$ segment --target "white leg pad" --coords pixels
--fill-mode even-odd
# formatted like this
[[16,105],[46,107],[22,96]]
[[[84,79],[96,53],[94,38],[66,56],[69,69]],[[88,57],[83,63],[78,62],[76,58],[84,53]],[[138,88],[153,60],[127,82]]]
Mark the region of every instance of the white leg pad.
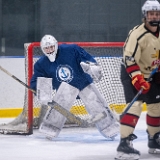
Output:
[[[57,111],[51,108],[47,110],[47,112],[40,127],[39,131],[45,134],[49,137],[53,137],[53,138],[58,136],[60,132],[63,127],[66,120],[66,117],[65,117]],[[70,109],[72,105],[76,99],[77,95],[78,95],[79,91],[78,89],[64,82],[62,82],[59,88],[56,93],[55,97],[53,98],[55,102],[56,102],[60,105],[64,107],[65,109],[70,110]]]
[[79,96],[82,100],[86,107],[86,111],[87,110],[89,114],[93,115],[93,116],[104,111],[106,112],[107,116],[107,117],[103,119],[96,123],[96,126],[99,131],[104,137],[109,138],[114,138],[119,132],[119,124],[116,119],[116,118],[112,112],[109,108],[107,103],[106,102],[104,98],[99,92],[95,86],[94,84],[91,84],[85,88],[81,91],[80,90]]

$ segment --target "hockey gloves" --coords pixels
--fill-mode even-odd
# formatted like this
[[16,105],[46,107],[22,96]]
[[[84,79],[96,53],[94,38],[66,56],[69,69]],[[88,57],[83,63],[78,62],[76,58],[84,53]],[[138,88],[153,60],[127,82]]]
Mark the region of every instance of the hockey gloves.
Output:
[[143,94],[145,94],[149,91],[150,87],[150,83],[149,83],[146,81],[145,80],[143,76],[144,75],[137,74],[139,75],[134,76],[132,79],[132,83],[135,88],[139,91],[142,87],[143,89],[142,95]]

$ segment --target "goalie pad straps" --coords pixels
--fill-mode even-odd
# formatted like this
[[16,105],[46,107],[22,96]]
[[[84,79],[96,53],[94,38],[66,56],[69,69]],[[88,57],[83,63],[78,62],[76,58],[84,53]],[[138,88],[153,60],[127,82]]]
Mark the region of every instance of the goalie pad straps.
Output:
[[[47,112],[40,127],[39,131],[45,134],[50,137],[57,137],[59,134],[62,128],[63,127],[66,120],[66,117],[65,117],[57,111],[52,108],[49,108],[47,111]],[[78,95],[79,91],[78,89],[68,84],[69,83],[62,82],[59,88],[56,93],[54,98],[53,98],[55,102],[56,102],[60,105],[64,107],[65,109],[70,110],[70,109],[72,105],[76,99],[77,95]]]
[[79,96],[82,100],[84,103],[89,114],[93,115],[92,116],[102,112],[105,111],[107,115],[107,117],[103,119],[96,123],[96,126],[99,131],[104,137],[111,138],[116,136],[119,131],[119,124],[114,116],[114,115],[110,109],[109,109],[107,104],[105,100],[102,95],[101,95],[97,89],[94,84],[91,84],[85,88],[81,91],[80,90]]

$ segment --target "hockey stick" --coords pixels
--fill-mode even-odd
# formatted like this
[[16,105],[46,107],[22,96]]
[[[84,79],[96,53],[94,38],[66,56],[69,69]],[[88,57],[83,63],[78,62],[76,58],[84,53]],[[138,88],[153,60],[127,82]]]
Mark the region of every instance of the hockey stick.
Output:
[[[132,100],[130,103],[120,116],[120,119],[122,119],[127,112],[131,107],[133,104],[138,98],[142,93],[143,92],[143,88],[141,88],[136,95]],[[157,72],[159,65],[150,73],[149,79],[148,77],[147,82],[150,82],[153,75]]]
[[[60,113],[72,122],[78,124],[80,126],[85,127],[90,126],[97,122],[98,121],[99,121],[107,116],[105,112],[100,113],[92,117],[87,120],[84,120],[80,118],[75,116],[75,115],[71,113],[67,110],[57,103],[53,101],[54,102],[48,103],[49,106],[54,108],[54,109]],[[0,65],[0,69],[8,75],[20,83],[28,89],[34,93],[36,93],[36,91],[34,90],[22,81],[15,76],[10,73],[5,69],[1,66]]]
[[34,93],[36,93],[36,91],[31,88],[26,84],[16,77],[10,73],[5,69],[1,66],[0,65],[0,69],[8,75],[23,85],[28,89]]

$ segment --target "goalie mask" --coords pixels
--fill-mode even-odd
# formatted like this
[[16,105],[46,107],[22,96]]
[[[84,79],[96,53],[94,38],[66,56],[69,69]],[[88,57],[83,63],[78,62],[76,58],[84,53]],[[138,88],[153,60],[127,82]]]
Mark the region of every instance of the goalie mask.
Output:
[[40,45],[43,52],[48,58],[51,62],[54,62],[55,60],[58,48],[58,43],[57,41],[53,36],[49,35],[45,35],[41,40]]
[[[147,0],[142,7],[142,13],[146,21],[149,22],[150,25],[153,26],[158,26],[160,22],[160,3],[156,0]],[[155,11],[158,13],[155,13],[154,12],[150,14],[152,18],[149,17],[148,14],[149,11]],[[153,14],[157,15],[155,16],[153,16]]]

